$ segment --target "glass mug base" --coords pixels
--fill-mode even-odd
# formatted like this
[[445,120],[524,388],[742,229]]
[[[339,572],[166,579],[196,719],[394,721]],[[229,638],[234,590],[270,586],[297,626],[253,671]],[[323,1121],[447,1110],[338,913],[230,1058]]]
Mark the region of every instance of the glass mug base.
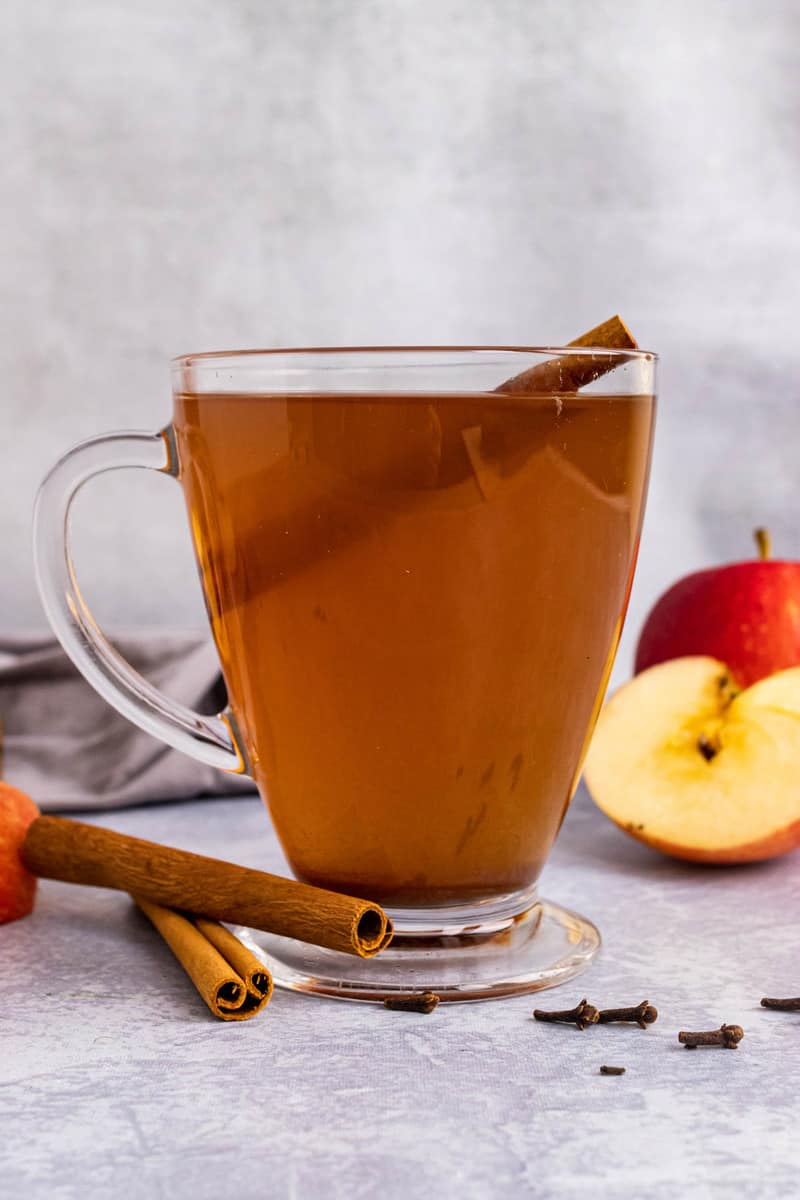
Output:
[[237,934],[271,970],[276,987],[345,1000],[380,1002],[393,996],[435,991],[441,1001],[457,1002],[497,999],[553,987],[576,976],[588,966],[601,946],[599,930],[584,917],[538,897],[534,888],[477,905],[418,910],[388,909],[396,929],[392,944],[376,957],[365,959],[252,930],[236,929]]

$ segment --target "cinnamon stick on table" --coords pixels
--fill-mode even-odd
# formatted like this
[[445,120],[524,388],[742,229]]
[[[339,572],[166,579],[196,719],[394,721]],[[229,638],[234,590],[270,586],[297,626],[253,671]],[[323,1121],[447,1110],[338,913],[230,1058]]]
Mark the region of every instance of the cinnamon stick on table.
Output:
[[275,875],[124,835],[110,830],[58,817],[40,816],[30,824],[20,854],[31,873],[56,880],[124,890],[151,903],[217,920],[259,929],[363,957],[371,957],[387,947],[392,935],[391,923],[380,905]]
[[199,993],[213,1014],[223,1020],[245,1020],[253,1016],[266,1006],[272,994],[273,984],[271,975],[263,963],[227,929],[218,923],[199,918],[193,918],[135,896],[135,902],[161,935],[194,983]]

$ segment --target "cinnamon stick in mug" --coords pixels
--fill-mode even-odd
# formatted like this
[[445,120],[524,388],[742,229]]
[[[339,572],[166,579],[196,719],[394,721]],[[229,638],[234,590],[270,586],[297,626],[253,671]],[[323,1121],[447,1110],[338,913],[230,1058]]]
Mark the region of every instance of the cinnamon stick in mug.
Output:
[[[502,460],[510,447],[524,455],[532,419],[526,396],[572,393],[619,366],[619,358],[602,350],[635,349],[636,341],[617,314],[570,342],[575,348],[597,348],[599,352],[554,356],[495,386],[487,395],[498,395],[498,401],[476,404],[476,398],[451,395],[428,402],[354,404],[350,396],[332,394],[322,403],[299,394],[288,397],[285,410],[289,450],[282,450],[283,432],[276,443],[274,460],[250,472],[241,467],[226,485],[226,510],[236,514],[236,552],[247,565],[247,592],[260,595],[326,559],[375,536],[377,504],[383,520],[390,521],[422,505],[465,508],[480,498],[474,451],[475,429],[479,430],[478,450]],[[205,442],[214,445],[217,437],[228,437],[238,398],[226,396],[215,417],[207,402],[203,437],[198,436],[198,400],[189,394],[178,397],[175,428],[181,453],[204,466]],[[217,573],[216,587],[209,597],[213,617],[236,607],[241,602],[224,573]],[[227,535],[215,527],[195,539],[202,572],[214,570],[205,560],[212,546]],[[186,479],[190,501],[206,512],[209,502],[195,495],[196,484]]]
[[[597,355],[586,354],[566,355],[548,360],[519,374],[499,385],[494,391],[505,395],[573,392],[601,377],[619,364],[615,356],[601,353]],[[620,349],[637,349],[637,343],[619,315],[615,315],[567,344],[577,348]]]
[[40,816],[29,826],[20,854],[27,869],[37,876],[127,891],[146,901],[221,921],[251,927],[363,957],[372,957],[387,946],[392,936],[392,923],[378,904],[267,873],[135,838],[99,827],[59,817]]
[[621,318],[617,314],[568,344],[577,348],[598,349],[599,353],[566,354],[543,361],[507,380],[494,389],[495,393],[519,399],[519,405],[483,410],[479,426],[462,420],[460,434],[476,480],[484,499],[489,499],[503,479],[524,466],[530,453],[541,444],[541,409],[530,408],[526,401],[531,395],[552,396],[558,415],[562,411],[563,400],[620,365],[618,357],[602,350],[636,350],[637,343]]

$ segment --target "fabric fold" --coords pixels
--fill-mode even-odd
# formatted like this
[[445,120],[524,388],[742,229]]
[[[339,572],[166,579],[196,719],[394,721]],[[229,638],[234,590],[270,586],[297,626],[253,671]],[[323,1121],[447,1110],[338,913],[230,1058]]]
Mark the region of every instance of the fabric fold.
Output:
[[[52,636],[0,636],[0,718],[3,728],[3,779],[31,794],[43,811],[72,811],[121,807],[159,801],[254,792],[253,780],[216,770],[164,745],[123,718],[95,693]],[[225,706],[225,691],[215,650],[208,634],[198,631],[135,632],[113,638],[115,646],[131,665],[168,696],[200,712],[213,713]]]

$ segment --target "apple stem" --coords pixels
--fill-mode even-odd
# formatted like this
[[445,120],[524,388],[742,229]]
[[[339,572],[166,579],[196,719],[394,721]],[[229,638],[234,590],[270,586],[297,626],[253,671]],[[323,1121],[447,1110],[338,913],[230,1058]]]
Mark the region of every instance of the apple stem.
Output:
[[760,527],[754,530],[754,536],[758,550],[760,560],[764,561],[770,558],[771,554],[771,536],[766,528]]

